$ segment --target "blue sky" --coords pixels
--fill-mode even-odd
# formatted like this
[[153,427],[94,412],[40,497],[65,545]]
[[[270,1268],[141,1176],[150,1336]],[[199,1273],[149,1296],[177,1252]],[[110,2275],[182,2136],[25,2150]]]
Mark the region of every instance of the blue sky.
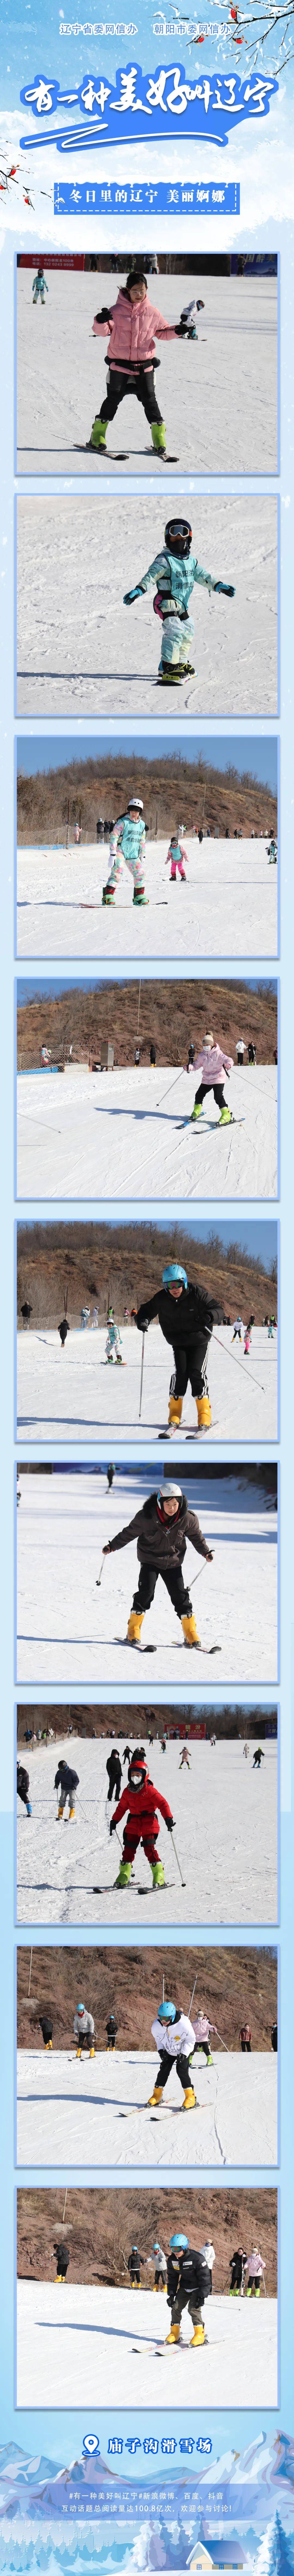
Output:
[[[101,990],[104,986],[113,989],[113,983],[117,981],[118,987],[125,982],[124,974],[114,977],[107,975],[98,977],[94,970],[87,975],[75,975],[69,970],[66,962],[63,976],[59,975],[57,978],[41,976],[17,979],[17,1002],[19,1007],[24,1006],[36,998],[45,999],[61,995],[67,988],[71,991],[79,988],[83,991]],[[263,984],[273,992],[277,993],[277,978],[259,975],[255,978],[241,975],[237,971],[236,978],[228,977],[228,981],[242,981],[246,992],[253,991]],[[195,979],[195,1008],[197,1000],[197,979]],[[138,976],[133,975],[130,980],[139,982]],[[148,982],[148,972],[143,980]]]
[[[230,758],[240,775],[246,769],[277,792],[277,740],[275,736],[249,737],[245,735],[236,737],[217,735],[206,735],[200,732],[189,734],[189,760],[196,763],[200,752],[225,772]],[[160,735],[137,734],[134,747],[134,737],[127,734],[98,737],[79,734],[76,755],[77,761],[90,756],[96,758],[98,763],[106,755],[114,760],[120,755],[132,758],[135,749],[137,758],[141,754],[146,759],[165,757],[170,749],[170,731],[163,728]],[[17,770],[29,775],[73,763],[75,755],[72,735],[49,735],[37,738],[29,736],[17,738]],[[187,737],[174,727],[174,750],[187,756]]]

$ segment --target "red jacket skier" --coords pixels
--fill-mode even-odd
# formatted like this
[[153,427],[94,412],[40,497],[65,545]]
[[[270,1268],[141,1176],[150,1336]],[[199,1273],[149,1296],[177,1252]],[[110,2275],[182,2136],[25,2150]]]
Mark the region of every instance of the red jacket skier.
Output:
[[126,1887],[130,1882],[131,1868],[138,1846],[142,1843],[144,1852],[151,1865],[154,1888],[165,1885],[163,1865],[157,1857],[156,1844],[159,1831],[158,1808],[170,1833],[174,1820],[168,1803],[161,1793],[157,1792],[150,1779],[146,1762],[134,1751],[128,1770],[128,1785],[123,1792],[110,1823],[110,1834],[114,1831],[120,1818],[126,1817],[123,1838],[123,1857],[115,1884],[119,1887]]

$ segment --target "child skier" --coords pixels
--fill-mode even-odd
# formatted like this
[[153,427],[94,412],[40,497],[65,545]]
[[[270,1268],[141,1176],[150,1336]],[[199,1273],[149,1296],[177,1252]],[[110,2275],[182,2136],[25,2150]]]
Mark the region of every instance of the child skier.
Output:
[[211,2278],[210,2269],[203,2254],[189,2246],[189,2240],[182,2234],[173,2236],[170,2242],[170,2251],[167,2268],[167,2282],[168,2302],[171,2307],[171,2325],[169,2334],[166,2340],[169,2345],[179,2342],[182,2314],[187,2307],[193,2323],[193,2334],[191,2340],[191,2348],[205,2343],[205,2334],[202,2313],[202,2304],[206,2297],[211,2294]]
[[47,2014],[44,2014],[39,2016],[39,2027],[41,2028],[45,2050],[49,2052],[52,2048],[53,2024],[51,2017]]
[[65,1316],[61,1320],[58,1330],[62,1348],[64,1348],[66,1340],[67,1334],[69,1332],[70,1328],[69,1324]]
[[252,2032],[250,2027],[247,2022],[240,2028],[239,2037],[242,2053],[251,2053],[251,2048]]
[[79,1783],[79,1777],[73,1769],[67,1763],[64,1758],[61,1757],[55,1777],[54,1785],[58,1792],[58,1819],[62,1820],[67,1800],[69,1800],[69,1822],[75,1819],[75,1792]]
[[59,2243],[55,2241],[54,2246],[54,2252],[57,2264],[56,2281],[65,2283],[70,2259],[70,2250],[65,2243]]
[[194,672],[194,667],[189,660],[189,649],[194,633],[194,623],[188,612],[190,600],[195,583],[203,585],[210,591],[223,592],[230,597],[234,597],[234,588],[219,581],[198,564],[198,559],[191,554],[192,530],[189,522],[183,518],[172,518],[166,523],[164,547],[157,554],[140,581],[124,597],[124,604],[129,605],[144,593],[155,579],[156,585],[154,608],[162,623],[163,631],[158,680],[165,685],[174,685]]
[[125,287],[120,286],[116,301],[108,307],[103,306],[94,319],[93,336],[109,337],[107,393],[94,420],[89,445],[99,450],[105,450],[106,426],[114,419],[118,407],[125,395],[134,392],[151,427],[151,440],[157,456],[164,456],[166,452],[166,428],[156,399],[154,383],[155,339],[168,341],[176,336],[197,339],[196,328],[192,320],[189,329],[183,317],[176,325],[166,323],[158,308],[153,306],[148,296],[147,278],[142,269],[141,274],[128,273]]
[[106,1360],[108,1364],[122,1365],[121,1350],[118,1345],[121,1345],[121,1336],[118,1328],[113,1320],[109,1320],[107,1333],[106,1346]]
[[22,1802],[25,1806],[27,1815],[31,1817],[32,1810],[28,1795],[29,1789],[29,1774],[21,1764],[17,1760],[17,1794]]
[[95,2057],[94,2040],[94,2019],[83,2004],[79,2003],[76,2009],[73,2022],[74,2034],[77,2041],[77,2057],[79,2060],[85,2047],[87,2048],[91,2059]]
[[163,2250],[156,2240],[153,2247],[153,2251],[155,2258],[155,2275],[153,2289],[154,2293],[159,2293],[160,2283],[163,2293],[167,2294],[167,2264],[165,2255]]
[[186,875],[185,871],[188,863],[188,854],[184,845],[178,838],[178,834],[172,834],[165,864],[170,864],[170,881],[176,883],[177,868],[181,881],[186,882]]
[[243,1321],[238,1313],[234,1323],[232,1336],[232,1340],[234,1343],[235,1338],[239,1338],[239,1342],[241,1345],[243,1326]]
[[114,2014],[109,2014],[106,2026],[107,2038],[107,2049],[106,2053],[114,2053],[118,2026]]
[[48,294],[48,286],[47,281],[44,275],[43,267],[39,262],[38,270],[34,277],[33,281],[32,298],[34,307],[40,302],[44,305],[45,290]]
[[81,1329],[86,1330],[90,1319],[90,1309],[82,1306],[81,1315]]
[[131,1877],[131,1866],[141,1842],[146,1857],[151,1864],[153,1888],[163,1887],[165,1883],[163,1864],[157,1856],[156,1844],[159,1831],[157,1806],[169,1832],[173,1829],[173,1817],[169,1805],[160,1792],[156,1791],[150,1779],[146,1762],[135,1752],[131,1759],[128,1772],[128,1785],[124,1790],[115,1814],[110,1821],[110,1835],[122,1817],[126,1818],[123,1835],[123,1855],[115,1885],[121,1888],[129,1885]]
[[198,1431],[207,1431],[211,1425],[211,1414],[206,1363],[208,1349],[214,1322],[222,1321],[222,1310],[215,1300],[209,1300],[206,1291],[196,1283],[188,1282],[185,1269],[177,1261],[166,1263],[162,1276],[162,1286],[151,1299],[142,1301],[137,1312],[133,1309],[138,1330],[144,1332],[156,1317],[165,1339],[173,1349],[174,1365],[170,1382],[168,1427],[172,1434],[180,1427],[184,1395],[190,1380],[192,1396],[196,1403]]
[[260,2294],[260,2287],[263,2280],[264,2272],[264,2263],[258,2247],[253,2249],[251,2257],[246,2259],[246,2267],[248,2278],[246,2288],[246,2296],[259,2298]]
[[229,1076],[233,1066],[233,1059],[223,1052],[218,1043],[214,1044],[213,1033],[207,1033],[196,1058],[194,1068],[196,1074],[199,1070],[202,1076],[200,1086],[196,1093],[191,1123],[197,1121],[201,1114],[202,1106],[206,1093],[212,1090],[214,1098],[220,1110],[220,1117],[219,1122],[222,1126],[231,1122],[232,1115],[227,1104],[224,1100],[224,1072]]
[[127,2266],[130,2277],[130,2282],[131,2288],[141,2286],[140,2266],[145,2260],[144,2254],[140,2253],[136,2245],[133,2245],[129,2257]]
[[243,2294],[244,2271],[247,2260],[246,2251],[241,2247],[235,2250],[230,2260],[230,2264],[231,2280],[229,2292],[229,2297],[237,2297]]
[[260,1766],[262,1761],[264,1761],[264,1754],[262,1749],[259,1745],[255,1750],[253,1758],[253,1768],[260,1770]]
[[113,1553],[126,1546],[137,1536],[137,1554],[140,1565],[139,1580],[128,1622],[127,1638],[130,1644],[140,1644],[141,1628],[145,1611],[149,1609],[154,1598],[157,1579],[161,1575],[183,1629],[185,1644],[188,1648],[200,1645],[188,1587],[183,1584],[182,1564],[186,1549],[186,1541],[189,1537],[193,1547],[208,1562],[212,1562],[213,1551],[208,1548],[200,1529],[197,1514],[190,1510],[187,1500],[180,1487],[165,1483],[158,1491],[151,1494],[129,1523],[103,1548],[103,1554]]
[[155,2081],[152,2094],[149,2098],[150,2107],[159,2104],[174,2062],[184,2097],[182,2107],[185,2112],[196,2108],[196,2097],[190,2077],[190,2064],[194,2050],[194,2031],[189,2017],[171,2001],[167,2000],[160,2005],[157,2016],[152,2024],[152,2035],[157,2047],[160,2061],[159,2076]]
[[146,902],[145,889],[145,826],[142,801],[139,797],[130,798],[127,809],[112,826],[110,840],[110,871],[108,879],[102,889],[102,905],[114,904],[116,888],[122,881],[125,865],[133,881],[133,901],[136,906]]
[[180,1770],[185,1764],[190,1770],[190,1754],[187,1746],[185,1746],[181,1753],[179,1765]]
[[250,1328],[251,1327],[247,1326],[245,1331],[244,1338],[244,1352],[247,1356],[250,1351],[251,1345],[251,1333]]
[[206,2058],[207,2066],[212,2066],[213,2060],[210,2045],[210,2035],[217,2035],[215,2027],[203,2010],[199,2008],[194,2026],[194,2049],[197,2053],[201,2050]]

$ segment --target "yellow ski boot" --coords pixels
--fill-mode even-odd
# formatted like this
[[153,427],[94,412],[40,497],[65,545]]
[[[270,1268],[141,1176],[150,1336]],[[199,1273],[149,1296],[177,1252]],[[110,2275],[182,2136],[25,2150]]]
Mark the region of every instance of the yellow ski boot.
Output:
[[170,1396],[169,1401],[169,1413],[168,1415],[169,1427],[173,1426],[174,1430],[180,1427],[182,1412],[182,1406],[183,1400],[181,1397],[177,1398]]
[[173,2344],[179,2342],[180,2332],[180,2327],[178,2323],[175,2323],[171,2328],[169,2335],[166,2339],[166,2344]]
[[128,1641],[132,1644],[140,1644],[141,1628],[143,1622],[144,1612],[141,1613],[133,1609],[129,1616],[127,1633]]
[[64,1811],[62,1805],[58,1805],[58,1819],[62,1820]]
[[161,2101],[163,2089],[160,2085],[156,2085],[151,2096],[149,2099],[148,2106],[150,2107],[156,2105]]
[[74,1807],[70,1807],[69,1810],[69,1821],[75,1820],[75,1811]]
[[95,2055],[95,2049],[93,2044],[90,2049],[89,2056],[90,2054],[90,2059],[94,2059]]
[[50,2049],[52,2052],[52,2040],[49,2040],[49,2042],[45,2044],[45,2054],[46,2052],[47,2054]]
[[209,1430],[211,1426],[211,1411],[210,1400],[206,1394],[201,1398],[196,1398],[197,1413],[198,1421],[198,1430]]
[[200,2325],[196,2327],[191,2340],[191,2348],[204,2344],[205,2340],[205,2332],[203,2322]]
[[196,2096],[192,2085],[186,2089],[182,2107],[183,2111],[190,2111],[196,2107]]
[[182,1615],[181,1623],[184,1635],[185,1646],[189,1648],[193,1646],[200,1646],[200,1641],[198,1636],[194,1614]]
[[81,2049],[82,2048],[78,2047],[76,2053],[77,2058],[80,2059],[81,2057]]

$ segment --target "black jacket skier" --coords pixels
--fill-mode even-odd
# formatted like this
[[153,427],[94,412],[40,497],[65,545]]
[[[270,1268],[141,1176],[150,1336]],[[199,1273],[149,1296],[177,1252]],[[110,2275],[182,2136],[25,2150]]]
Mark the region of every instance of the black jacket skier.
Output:
[[27,1804],[29,1788],[29,1775],[26,1769],[17,1761],[17,1793],[20,1798],[22,1803]]
[[64,1316],[59,1325],[58,1330],[59,1335],[61,1342],[62,1347],[64,1347],[66,1341],[67,1333],[69,1332],[70,1328],[69,1324]]
[[164,1337],[174,1352],[174,1369],[171,1376],[169,1396],[169,1425],[180,1426],[183,1400],[190,1379],[192,1395],[196,1402],[199,1429],[210,1429],[211,1413],[206,1366],[208,1348],[214,1324],[222,1322],[222,1309],[217,1301],[209,1298],[204,1288],[187,1280],[186,1275],[177,1264],[170,1264],[170,1285],[164,1283],[152,1298],[142,1300],[136,1315],[137,1329],[143,1332],[157,1316]]
[[129,2257],[127,2266],[132,2287],[135,2283],[140,2286],[140,2267],[145,2258],[143,2252],[140,2253],[137,2247],[133,2246]]
[[188,1586],[183,1583],[182,1565],[188,1537],[196,1551],[208,1561],[212,1562],[212,1554],[200,1530],[197,1514],[190,1510],[187,1499],[179,1486],[164,1486],[152,1493],[128,1525],[118,1532],[103,1550],[103,1554],[116,1552],[130,1543],[137,1536],[137,1554],[140,1564],[139,1580],[128,1622],[128,1642],[135,1646],[140,1640],[141,1625],[145,1610],[150,1607],[154,1597],[157,1579],[161,1575],[182,1626],[187,1647],[200,1644],[197,1633]]
[[198,2345],[204,2343],[205,2338],[202,2314],[202,2304],[211,2293],[211,2274],[204,2255],[198,2250],[190,2247],[186,2240],[182,2251],[174,2247],[168,2256],[167,2271],[167,2289],[168,2303],[171,2308],[171,2325],[167,2343],[176,2343],[179,2339],[182,2316],[184,2309],[188,2309],[193,2325],[192,2343]]
[[75,1792],[79,1784],[79,1776],[67,1763],[64,1758],[61,1758],[56,1772],[54,1785],[58,1793],[58,1818],[62,1820],[67,1798],[69,1799],[69,1820],[74,1819],[75,1809]]
[[39,2026],[42,2032],[45,2049],[52,2048],[53,2024],[52,2017],[45,2013],[39,2016]]
[[108,1775],[109,1782],[108,1793],[108,1804],[112,1799],[115,1792],[115,1801],[117,1804],[120,1794],[122,1774],[122,1769],[119,1754],[117,1749],[113,1748],[106,1762],[106,1768]]
[[109,2051],[113,2051],[115,2047],[116,2036],[118,2029],[118,2025],[114,2014],[109,2014],[106,2026],[107,2038],[107,2047]]
[[57,2264],[57,2272],[56,2276],[58,2280],[65,2280],[70,2259],[70,2250],[65,2243],[59,2243],[54,2241],[54,2252],[56,2256]]

